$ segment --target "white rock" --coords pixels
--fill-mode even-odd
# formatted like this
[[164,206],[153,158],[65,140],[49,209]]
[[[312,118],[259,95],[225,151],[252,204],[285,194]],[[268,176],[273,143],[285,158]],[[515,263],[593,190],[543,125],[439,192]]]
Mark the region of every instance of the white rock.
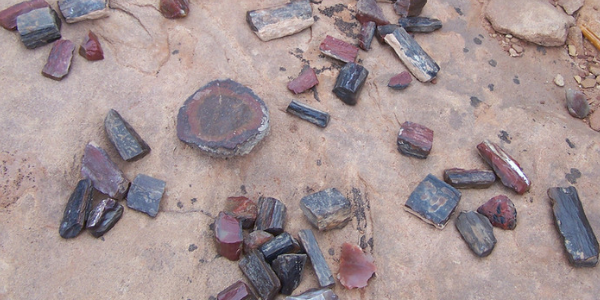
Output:
[[564,78],[561,74],[557,74],[554,79],[554,82],[557,86],[562,87],[565,85]]

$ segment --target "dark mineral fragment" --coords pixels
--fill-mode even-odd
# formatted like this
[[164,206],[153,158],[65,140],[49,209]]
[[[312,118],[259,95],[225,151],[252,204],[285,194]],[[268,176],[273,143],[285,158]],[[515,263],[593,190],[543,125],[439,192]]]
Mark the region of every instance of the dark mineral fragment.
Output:
[[320,51],[327,56],[334,58],[346,63],[354,62],[358,54],[359,49],[357,47],[339,39],[337,39],[331,36],[327,35],[325,39],[322,42],[319,47]]
[[269,197],[260,197],[258,203],[258,213],[255,225],[255,230],[262,230],[270,233],[276,235],[278,235],[284,232],[284,226],[286,215],[286,208],[284,204],[277,199]]
[[363,23],[361,28],[361,32],[359,36],[359,48],[360,48],[366,51],[370,50],[372,41],[375,34],[375,31],[377,27],[375,22],[369,21],[370,22]]
[[514,190],[519,194],[523,194],[529,190],[530,186],[530,181],[523,172],[518,162],[516,161],[498,145],[487,140],[485,140],[476,146],[481,157],[491,166],[496,174],[501,180],[504,185]]
[[160,11],[162,15],[166,18],[171,19],[182,18],[187,16],[189,12],[189,0],[160,0]]
[[108,113],[104,121],[105,131],[109,139],[119,153],[123,160],[130,161],[134,161],[143,157],[149,153],[152,150],[127,121],[125,121],[117,111],[112,108]]
[[426,159],[430,152],[432,147],[434,131],[422,125],[407,121],[401,125],[397,140],[398,151],[403,155],[410,156],[422,159]]
[[381,8],[377,4],[376,0],[358,0],[356,7],[357,11],[356,15],[356,19],[363,24],[371,21],[376,23],[378,25],[386,25],[390,23],[385,17]]
[[392,33],[398,28],[400,28],[400,26],[395,24],[391,24],[387,25],[377,26],[376,30],[375,31],[375,36],[378,40],[381,43],[385,43],[385,36]]
[[215,221],[214,229],[217,248],[217,253],[232,261],[237,261],[241,255],[243,242],[242,228],[240,222],[234,217],[224,212],[220,212]]
[[155,217],[158,213],[161,200],[165,189],[166,184],[164,181],[142,174],[138,174],[132,184],[127,195],[127,206],[130,208],[147,214],[151,217]]
[[493,228],[487,217],[476,212],[472,211],[463,211],[458,216],[455,223],[456,227],[465,241],[473,252],[480,257],[488,256],[492,251],[496,243],[496,239],[493,233]]
[[66,239],[76,237],[84,227],[90,211],[92,207],[92,196],[93,190],[92,183],[89,179],[85,179],[79,181],[75,189],[68,200],[59,229],[60,236]]
[[307,65],[302,70],[299,76],[293,80],[288,83],[287,88],[293,92],[294,94],[298,94],[302,93],[318,84],[319,82],[316,75],[314,69]]
[[96,61],[104,59],[103,51],[100,43],[96,34],[95,34],[90,30],[80,46],[79,50],[79,54],[87,60],[90,61]]
[[260,298],[264,300],[270,300],[274,299],[280,290],[281,284],[277,276],[269,265],[267,264],[262,255],[258,250],[251,250],[248,254],[242,257],[238,263],[238,265],[257,292]]
[[588,102],[584,93],[583,92],[570,89],[567,89],[566,94],[566,103],[569,113],[574,117],[582,119],[588,116],[590,112],[590,106]]
[[433,225],[439,229],[443,229],[448,221],[450,216],[457,206],[461,197],[461,192],[430,174],[413,190],[405,205],[405,209],[409,212],[419,217],[424,221]]
[[428,33],[432,32],[441,28],[443,23],[438,19],[423,17],[408,17],[406,18],[400,18],[398,22],[400,26],[404,28],[407,32]]
[[319,230],[322,231],[339,228],[343,228],[351,219],[351,210],[352,206],[349,200],[345,197],[336,188],[331,188],[315,193],[311,194],[302,198],[300,202],[300,207],[304,214],[312,225]]
[[48,57],[47,62],[42,70],[42,75],[51,79],[59,81],[68,75],[73,57],[75,46],[70,40],[61,39],[55,42]]
[[253,201],[246,197],[241,196],[239,197],[228,197],[226,201],[225,207],[225,211],[228,212],[240,221],[243,229],[248,229],[253,228],[257,217],[258,211],[257,205]]
[[348,105],[356,105],[360,92],[366,81],[366,79],[369,73],[367,69],[360,65],[353,63],[348,63],[340,70],[333,89],[333,93],[341,100]]
[[269,132],[269,112],[264,102],[250,89],[232,80],[214,80],[201,88],[188,98],[180,109],[177,119],[177,135],[179,139],[188,144],[197,147],[209,155],[219,157],[228,157],[238,155],[244,155],[250,152],[258,142],[262,140]]
[[330,119],[330,115],[324,111],[318,110],[307,105],[296,101],[297,100],[292,100],[288,106],[286,110],[289,113],[318,126],[324,128],[327,126]]
[[410,72],[421,82],[428,82],[435,78],[440,70],[439,66],[403,28],[397,28],[390,34],[385,35],[384,41],[393,48],[400,59]]
[[251,232],[244,238],[243,246],[245,254],[246,252],[247,254],[250,250],[257,249],[265,243],[274,238],[275,237],[271,234],[265,231],[259,230],[255,230]]
[[102,18],[108,16],[108,12],[109,13],[107,0],[58,0],[58,6],[64,18],[67,23],[73,23],[85,20],[90,20]]
[[17,17],[17,27],[22,43],[29,49],[33,49],[55,41],[61,38],[60,30],[61,26],[61,21],[56,12],[51,7],[45,7],[41,8],[35,9],[27,13],[22,14]]
[[599,254],[599,244],[587,218],[575,187],[571,186],[566,188],[556,187],[548,189],[547,193],[550,198],[554,215],[555,225],[563,240],[566,252],[569,260],[572,265],[579,267],[592,267],[597,265]]
[[17,17],[21,15],[29,12],[36,9],[50,6],[45,0],[31,0],[19,3],[0,11],[0,26],[1,26],[8,30],[17,30]]
[[356,245],[348,243],[342,244],[339,267],[338,278],[343,286],[348,289],[358,288],[362,288],[366,287],[370,278],[374,275],[376,268],[373,262],[373,257],[366,255],[360,247]]
[[123,206],[113,199],[108,198],[101,201],[91,212],[88,219],[86,227],[91,233],[95,237],[100,237],[110,230],[120,219],[122,215],[124,210]]
[[427,0],[397,0],[393,6],[396,13],[402,17],[413,17],[417,16],[421,14],[423,8],[427,2]]
[[493,226],[503,229],[508,230],[512,230],[516,228],[517,222],[517,212],[515,207],[513,203],[507,196],[503,195],[499,195],[492,198],[478,208],[477,212],[487,217]]
[[315,21],[313,17],[312,7],[309,0],[294,0],[289,3],[269,8],[257,10],[248,11],[246,15],[246,19],[252,31],[263,41],[268,41],[274,39],[283,37],[297,33],[311,26]]
[[217,295],[217,300],[258,300],[254,294],[248,286],[247,284],[240,280],[226,288]]
[[281,294],[290,295],[297,288],[300,283],[302,279],[302,272],[304,268],[307,258],[307,254],[282,254],[277,257],[272,263],[272,267],[274,271],[277,275],[280,280],[282,288],[281,289]]
[[468,170],[457,168],[452,168],[444,170],[444,181],[456,188],[487,188],[491,186],[495,181],[496,177],[493,171],[489,170],[480,170],[476,169]]
[[91,179],[95,188],[99,191],[114,199],[119,200],[123,199],[125,196],[129,187],[130,181],[125,177],[123,173],[112,160],[108,157],[107,153],[94,142],[91,142],[86,145],[84,155],[82,161],[81,173],[83,177]]
[[338,296],[330,289],[311,289],[299,295],[295,296],[289,296],[284,299],[286,300],[339,300]]
[[402,72],[396,75],[391,78],[388,84],[388,88],[389,87],[396,90],[402,90],[408,87],[412,81],[412,77],[409,72],[405,71]]
[[308,256],[318,279],[320,287],[330,287],[336,284],[332,274],[330,269],[326,262],[321,250],[312,231],[309,229],[304,229],[298,233],[300,242],[302,247]]
[[293,251],[295,247],[294,242],[292,237],[289,233],[285,232],[272,239],[262,245],[259,249],[263,255],[266,262],[270,264],[273,260],[279,256],[279,255],[289,253]]

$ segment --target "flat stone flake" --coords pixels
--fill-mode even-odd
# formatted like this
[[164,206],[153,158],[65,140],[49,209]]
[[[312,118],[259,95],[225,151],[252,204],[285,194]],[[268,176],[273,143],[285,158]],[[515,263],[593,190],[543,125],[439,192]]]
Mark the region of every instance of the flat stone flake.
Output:
[[384,41],[393,48],[400,59],[410,72],[414,76],[421,82],[428,82],[435,78],[440,70],[439,66],[403,28],[401,27],[395,29],[393,33],[385,35]]
[[208,155],[216,157],[229,157],[248,154],[269,132],[269,112],[264,102],[250,89],[230,79],[225,80],[215,80],[202,87],[185,101],[184,105],[180,108],[177,120],[177,136],[182,141],[198,148]]
[[363,24],[370,21],[374,22],[378,25],[386,25],[390,23],[385,17],[381,8],[377,4],[376,0],[358,0],[356,7],[357,9],[356,18],[359,22]]
[[566,94],[566,102],[569,113],[574,117],[582,119],[588,116],[590,112],[590,106],[588,102],[584,93],[580,91],[578,91],[571,89],[567,89]]
[[244,242],[243,248],[245,253],[248,253],[250,250],[257,249],[265,243],[269,241],[275,237],[271,234],[265,231],[261,230],[254,230],[244,237]]
[[171,19],[182,18],[187,16],[189,12],[189,0],[161,0],[159,5],[161,14],[166,18]]
[[516,228],[517,222],[517,211],[513,203],[507,196],[503,195],[499,195],[492,198],[478,208],[477,212],[487,217],[493,226],[496,227],[507,230],[512,230]]
[[427,2],[427,0],[397,0],[393,6],[396,13],[402,17],[413,17],[417,16],[421,14],[423,8]]
[[343,243],[341,251],[338,278],[343,286],[348,289],[358,288],[362,288],[366,287],[370,278],[375,274],[376,268],[373,262],[373,258],[371,256],[364,253],[361,248],[356,245],[348,243]]
[[266,41],[291,35],[299,32],[313,25],[314,21],[312,8],[309,0],[296,0],[285,4],[269,8],[249,11],[247,12],[246,19],[251,29],[262,41]]
[[415,189],[411,194],[405,204],[405,209],[409,212],[417,216],[426,222],[433,225],[439,229],[443,229],[448,221],[452,213],[459,203],[461,196],[461,192],[430,174],[425,177],[425,178]]
[[388,87],[389,87],[396,90],[401,90],[405,89],[409,86],[412,81],[412,77],[409,72],[405,71],[402,72],[394,76],[389,80]]
[[295,249],[294,242],[292,237],[289,233],[285,232],[272,239],[265,243],[259,248],[264,257],[266,262],[270,264],[275,259],[280,255],[292,252]]
[[284,232],[284,227],[286,215],[287,208],[282,202],[277,199],[269,197],[260,197],[258,203],[258,213],[257,218],[255,224],[255,230],[263,230],[272,234],[278,235]]
[[434,132],[430,129],[422,125],[407,121],[402,124],[398,135],[397,142],[398,150],[401,154],[422,159],[426,159],[432,148],[433,138]]
[[342,40],[334,38],[334,37],[327,35],[325,39],[321,43],[319,47],[320,51],[325,55],[341,61],[347,63],[354,62],[358,54],[359,48],[348,43]]
[[152,150],[127,121],[125,121],[117,111],[112,108],[108,113],[104,121],[105,131],[109,139],[119,153],[122,159],[130,162],[135,161],[143,157],[149,153]]
[[27,13],[17,16],[17,27],[22,43],[29,49],[33,49],[53,42],[61,38],[60,30],[61,26],[61,21],[56,12],[51,7],[42,7],[44,8],[35,9]]
[[358,100],[359,95],[366,81],[369,71],[362,66],[354,63],[348,63],[340,70],[333,89],[333,93],[341,100],[348,105],[356,105]]
[[295,94],[299,94],[304,92],[309,89],[317,85],[319,82],[314,69],[307,65],[302,70],[299,76],[293,80],[288,83],[287,88]]
[[274,271],[277,275],[280,280],[282,287],[280,293],[286,295],[290,295],[298,286],[302,280],[302,272],[306,263],[307,259],[307,254],[282,254],[277,257],[272,263],[272,267]]
[[299,295],[295,296],[289,296],[284,299],[286,300],[339,300],[339,297],[330,289],[311,289]]
[[51,79],[59,81],[68,75],[73,57],[75,47],[74,43],[69,40],[62,39],[55,42],[52,48],[46,63],[42,71],[42,75]]
[[17,30],[17,18],[18,16],[29,12],[35,9],[46,7],[49,7],[49,4],[44,0],[32,0],[19,3],[0,11],[0,26],[8,30]]
[[438,19],[423,17],[407,17],[405,18],[399,18],[398,24],[402,27],[408,32],[425,33],[429,33],[437,30],[441,28],[443,23]]
[[86,220],[92,207],[92,200],[93,189],[91,180],[87,179],[79,181],[75,189],[71,195],[65,207],[62,220],[59,229],[60,236],[66,239],[73,238],[77,236],[85,225]]
[[312,225],[320,231],[342,228],[347,225],[351,218],[351,208],[352,206],[349,200],[345,197],[336,188],[331,188],[303,197],[300,202],[300,207],[304,214]]
[[240,280],[226,288],[217,295],[217,300],[258,300],[254,294],[248,286],[247,284]]
[[498,145],[487,140],[484,140],[483,142],[477,145],[477,149],[480,155],[493,169],[496,174],[501,180],[504,185],[512,189],[519,194],[523,194],[529,190],[530,186],[530,182],[526,175],[523,172],[518,162],[516,161]]
[[103,51],[100,43],[96,34],[95,34],[90,30],[80,46],[79,50],[79,54],[87,60],[90,61],[96,61],[104,59]]
[[138,174],[132,184],[127,195],[127,206],[132,209],[145,213],[154,218],[158,213],[161,200],[166,186],[166,182],[143,174]]
[[324,288],[327,287],[331,287],[336,284],[331,271],[327,264],[320,248],[313,233],[310,229],[304,229],[298,233],[300,242],[302,247],[308,256],[318,279],[320,287]]
[[85,20],[90,20],[102,18],[108,16],[108,5],[107,0],[58,0],[58,6],[64,18],[67,23],[73,23]]
[[571,186],[566,188],[556,187],[548,189],[547,193],[551,201],[554,217],[555,224],[559,233],[562,238],[568,258],[569,262],[576,267],[593,267],[597,265],[599,254],[599,245],[596,237],[584,211],[583,207],[575,187]]
[[113,161],[109,158],[107,153],[99,146],[95,142],[91,142],[86,145],[82,162],[81,173],[83,177],[91,179],[95,188],[102,193],[103,193],[114,199],[120,200],[124,198],[131,182],[126,178],[123,173]]
[[458,216],[455,223],[456,227],[464,240],[475,254],[480,257],[488,256],[492,251],[496,243],[496,239],[493,233],[493,228],[487,217],[476,212],[472,211],[463,211]]
[[115,224],[119,221],[122,216],[124,210],[123,206],[113,199],[108,198],[101,201],[91,212],[88,219],[86,227],[91,234],[96,238],[100,237],[113,228]]
[[218,254],[219,254],[232,261],[237,261],[241,255],[243,242],[242,227],[240,222],[235,217],[224,212],[220,212],[215,221],[214,229],[215,233],[215,238]]
[[311,107],[305,104],[295,101],[297,100],[293,100],[286,109],[286,113],[287,112],[302,119],[307,121],[320,127],[325,128],[328,124],[330,119],[330,115],[325,112]]
[[262,255],[258,250],[251,250],[248,254],[244,256],[239,260],[238,265],[249,281],[255,289],[259,297],[265,300],[271,300],[276,297],[281,288],[281,284],[277,276],[269,265],[267,264]]
[[460,188],[465,189],[470,188],[474,188],[478,189],[490,187],[496,180],[496,176],[494,172],[490,170],[480,170],[476,169],[468,170],[457,168],[452,168],[444,170],[444,181],[456,188]]
[[243,196],[237,197],[228,197],[225,204],[225,211],[229,213],[239,220],[241,224],[243,229],[248,229],[253,228],[257,217],[258,211],[258,207],[253,201],[248,198]]
[[360,48],[366,51],[370,50],[372,41],[375,34],[375,33],[377,26],[375,22],[369,21],[370,22],[363,23],[361,29],[361,31],[359,37],[359,48]]

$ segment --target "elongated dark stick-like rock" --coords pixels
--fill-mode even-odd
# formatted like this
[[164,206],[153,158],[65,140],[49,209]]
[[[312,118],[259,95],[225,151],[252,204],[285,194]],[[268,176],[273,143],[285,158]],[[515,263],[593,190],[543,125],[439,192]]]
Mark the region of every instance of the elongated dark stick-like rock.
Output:
[[125,121],[117,111],[112,108],[108,113],[104,121],[105,130],[108,137],[119,153],[122,158],[127,161],[134,161],[143,157],[149,153],[152,150],[127,121]]
[[444,181],[456,188],[487,188],[491,186],[495,181],[496,177],[493,171],[489,170],[479,170],[475,169],[471,170],[467,170],[458,168],[453,168],[444,170]]
[[92,195],[93,189],[91,180],[87,179],[80,180],[70,197],[65,208],[62,220],[59,229],[59,234],[66,239],[76,237],[84,226],[92,206]]
[[268,41],[274,39],[283,37],[297,33],[311,26],[314,22],[312,8],[309,0],[294,0],[289,3],[271,8],[248,11],[246,17],[247,22],[258,37],[263,41]]
[[375,22],[369,21],[370,22],[363,23],[361,28],[361,32],[359,38],[359,47],[364,50],[366,51],[370,50],[372,41],[375,34],[375,31],[377,26]]
[[393,33],[385,35],[384,39],[395,51],[400,59],[411,73],[421,82],[428,82],[435,78],[440,70],[439,66],[421,47],[403,28],[400,27],[395,29]]
[[423,17],[409,17],[407,18],[400,18],[398,22],[400,26],[404,28],[408,32],[428,33],[439,29],[443,26],[440,20],[431,18]]
[[248,254],[241,258],[238,265],[242,271],[246,276],[259,295],[264,300],[271,300],[275,298],[281,288],[281,284],[277,276],[269,265],[265,261],[262,254],[257,250],[251,250]]
[[480,155],[493,169],[496,174],[501,180],[504,185],[512,189],[519,194],[523,194],[529,190],[530,186],[530,182],[526,175],[525,175],[518,162],[515,160],[498,145],[487,140],[484,140],[483,142],[477,145],[477,149]]
[[122,215],[124,210],[123,206],[113,199],[108,198],[101,201],[92,211],[88,219],[86,227],[91,233],[95,237],[100,237],[110,230],[120,219]]
[[263,255],[267,263],[271,263],[278,256],[282,254],[289,253],[294,249],[294,244],[292,236],[288,233],[284,232],[273,239],[263,244],[259,249]]
[[287,112],[300,118],[316,125],[324,128],[327,126],[331,116],[327,113],[316,109],[309,106],[296,101],[297,100],[293,100],[288,106],[286,110]]
[[335,281],[331,271],[325,260],[325,259],[313,233],[310,229],[304,229],[298,233],[301,244],[303,248],[309,257],[314,270],[317,276],[319,283],[320,287],[330,287],[335,285]]
[[353,63],[347,63],[340,71],[334,87],[333,92],[340,100],[349,105],[356,105],[360,92],[366,81],[366,79],[369,73],[367,69],[360,65]]

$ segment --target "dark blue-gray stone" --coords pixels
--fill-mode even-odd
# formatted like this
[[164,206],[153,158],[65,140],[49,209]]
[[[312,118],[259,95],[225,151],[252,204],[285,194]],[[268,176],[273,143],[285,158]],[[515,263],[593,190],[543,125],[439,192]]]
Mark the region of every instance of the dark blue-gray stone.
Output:
[[56,12],[51,7],[45,7],[30,11],[17,17],[17,27],[22,43],[29,49],[33,49],[55,41],[61,38],[60,30],[61,28],[61,21]]
[[327,126],[330,119],[330,115],[325,112],[311,107],[305,104],[295,101],[297,100],[293,100],[288,106],[286,110],[289,113],[318,126],[324,128]]
[[304,229],[298,233],[300,242],[302,247],[308,256],[318,279],[320,287],[330,287],[335,285],[335,281],[331,271],[325,260],[325,259],[313,233],[310,229]]
[[415,189],[411,194],[405,205],[406,210],[422,219],[424,221],[433,225],[439,229],[443,229],[459,202],[461,197],[461,192],[430,174],[428,174],[425,178]]
[[496,239],[493,233],[493,227],[488,218],[485,216],[474,211],[462,211],[457,218],[455,224],[462,237],[469,247],[477,256],[482,257],[488,256],[492,251],[496,243]]
[[166,184],[164,181],[142,174],[137,175],[132,184],[127,195],[127,206],[132,209],[145,213],[152,217],[156,216],[159,210],[160,202],[162,198]]
[[428,33],[439,29],[443,26],[440,20],[431,18],[423,17],[407,17],[405,18],[399,18],[398,24],[402,27],[408,32]]
[[91,212],[88,218],[87,222],[86,227],[94,237],[100,237],[110,230],[120,219],[122,215],[124,210],[123,206],[113,199],[108,198],[101,201]]
[[366,81],[366,79],[369,73],[367,69],[360,65],[351,62],[344,65],[340,71],[333,89],[333,93],[346,104],[351,105],[356,105],[359,94]]
[[343,228],[351,219],[351,202],[335,188],[331,188],[315,193],[311,194],[302,198],[300,202],[300,207],[304,214],[312,225],[320,231],[338,228]]
[[258,201],[258,213],[255,224],[255,230],[262,230],[270,233],[274,235],[278,235],[284,232],[284,227],[286,215],[286,206],[282,202],[277,199],[269,197],[261,197]]
[[292,237],[289,233],[285,232],[281,234],[263,244],[259,249],[263,255],[267,263],[272,263],[278,256],[283,254],[292,252],[296,248]]
[[147,155],[151,150],[149,146],[146,143],[132,127],[128,122],[124,120],[116,110],[111,109],[108,113],[104,121],[105,130],[108,137],[119,153],[122,158],[127,161],[135,161]]
[[92,201],[93,187],[90,179],[85,179],[79,181],[76,187],[70,197],[65,208],[59,230],[60,236],[66,239],[76,237],[85,225],[86,220],[92,207]]
[[277,257],[272,263],[272,267],[274,271],[277,275],[280,280],[281,284],[281,294],[290,295],[297,288],[300,283],[302,279],[302,272],[306,263],[307,258],[307,254],[282,254]]
[[238,263],[239,268],[240,268],[254,288],[259,296],[264,300],[271,300],[275,298],[279,292],[281,287],[281,284],[277,276],[272,269],[266,262],[262,254],[257,250],[251,250],[248,254],[242,257]]
[[58,0],[58,6],[61,12],[67,23],[72,23],[88,19],[96,19],[101,18],[107,16],[108,12],[107,5],[107,0]]

